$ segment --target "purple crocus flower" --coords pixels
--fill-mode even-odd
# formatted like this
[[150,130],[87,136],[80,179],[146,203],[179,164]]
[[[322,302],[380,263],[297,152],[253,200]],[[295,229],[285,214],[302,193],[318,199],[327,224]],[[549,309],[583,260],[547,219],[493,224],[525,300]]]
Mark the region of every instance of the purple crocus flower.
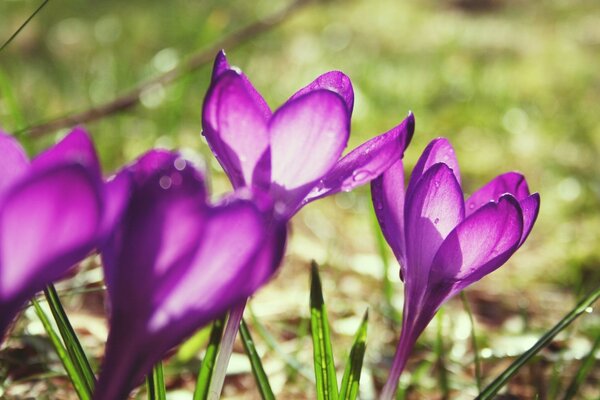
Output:
[[83,129],[77,128],[70,133],[59,143],[29,161],[22,147],[12,136],[0,131],[0,170],[2,177],[0,184],[0,338],[4,336],[7,327],[25,302],[48,284],[64,275],[68,269],[86,257],[102,240],[109,232],[119,212],[120,202],[124,197],[124,186],[122,180],[115,180],[105,185],[102,181],[97,157],[92,143]]
[[271,277],[283,256],[286,234],[285,226],[269,219],[272,212],[259,210],[256,202],[233,195],[216,206],[208,205],[203,175],[176,153],[153,149],[133,164],[123,169],[118,175],[127,175],[132,183],[131,195],[120,223],[102,251],[105,276],[110,302],[110,329],[104,362],[94,398],[98,400],[114,400],[125,399],[134,386],[140,382],[165,353],[199,328],[225,313],[238,303],[243,302]]
[[274,113],[245,75],[235,68],[230,67],[224,53],[220,51],[215,60],[212,81],[204,102],[203,113],[203,133],[215,155],[228,175],[235,188],[250,187],[267,193],[274,199],[276,213],[283,218],[289,218],[308,202],[341,191],[348,191],[377,177],[402,155],[411,140],[414,129],[414,118],[412,113],[399,125],[387,132],[368,141],[340,159],[349,137],[351,116],[354,100],[352,85],[350,79],[340,71],[332,71],[324,74],[296,93]]
[[520,174],[511,172],[500,175],[474,193],[464,202],[458,165],[452,146],[446,139],[441,138],[430,142],[414,169],[405,194],[402,160],[398,161],[372,183],[372,197],[378,219],[383,233],[401,266],[401,272],[405,285],[405,298],[402,331],[390,375],[381,395],[381,399],[392,399],[396,390],[399,376],[404,368],[410,352],[417,339],[443,303],[454,295],[504,264],[523,243],[529,234],[538,215],[540,200],[538,193],[530,194],[525,178]]

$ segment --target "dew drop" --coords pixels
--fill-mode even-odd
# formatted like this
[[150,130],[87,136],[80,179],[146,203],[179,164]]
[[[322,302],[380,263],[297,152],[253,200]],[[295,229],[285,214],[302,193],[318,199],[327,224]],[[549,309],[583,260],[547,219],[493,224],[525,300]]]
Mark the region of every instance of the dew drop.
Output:
[[371,172],[366,170],[357,170],[353,172],[352,177],[353,181],[356,182],[363,182],[368,179],[371,175]]
[[172,185],[172,179],[168,176],[162,176],[159,180],[159,184],[161,188],[166,190],[170,188]]
[[440,186],[440,181],[434,181],[434,184],[436,188],[439,188]]
[[187,164],[185,160],[181,158],[177,158],[174,162],[174,167],[179,171],[181,171],[185,168]]
[[434,220],[434,224],[438,225],[437,224],[441,221],[440,220],[439,218],[435,218]]
[[471,205],[470,203],[468,207],[471,211],[472,210],[475,208],[475,204],[474,203],[471,203]]
[[276,214],[280,214],[281,215],[285,214],[287,207],[285,203],[280,201],[277,201],[274,206],[274,210]]

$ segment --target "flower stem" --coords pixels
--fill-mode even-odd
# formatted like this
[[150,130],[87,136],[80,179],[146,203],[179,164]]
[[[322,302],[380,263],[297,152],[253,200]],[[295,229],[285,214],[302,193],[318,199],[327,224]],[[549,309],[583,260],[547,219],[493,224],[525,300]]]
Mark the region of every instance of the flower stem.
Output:
[[465,293],[462,290],[460,294],[463,306],[468,316],[470,322],[471,328],[471,343],[474,355],[475,375],[476,384],[479,394],[482,390],[481,369],[481,364],[480,360],[476,334],[475,327],[475,323],[471,308]]
[[399,379],[406,365],[412,345],[406,339],[411,335],[403,329],[397,348],[393,363],[386,383],[383,388],[379,398],[381,400],[393,400],[398,387]]
[[515,360],[512,364],[484,389],[476,399],[479,400],[490,400],[494,398],[496,394],[509,380],[524,365],[535,355],[542,349],[549,344],[556,335],[562,331],[587,310],[594,302],[600,298],[600,287],[597,288],[578,303],[576,307],[570,311],[567,315],[552,328],[543,335],[534,345]]
[[230,310],[220,348],[217,357],[214,375],[211,381],[208,393],[208,400],[216,400],[220,398],[226,374],[227,368],[233,349],[233,347],[244,311],[246,305],[246,301],[243,302],[234,307]]

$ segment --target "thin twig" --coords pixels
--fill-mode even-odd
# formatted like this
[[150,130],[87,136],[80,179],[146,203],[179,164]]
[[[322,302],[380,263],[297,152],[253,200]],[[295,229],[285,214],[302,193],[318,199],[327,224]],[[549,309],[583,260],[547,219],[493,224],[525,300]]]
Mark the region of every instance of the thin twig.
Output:
[[21,25],[0,47],[0,52],[2,52],[17,36],[29,23],[46,5],[49,1],[50,0],[44,0],[42,4],[24,21]]
[[279,11],[230,34],[207,48],[193,55],[181,66],[140,84],[125,94],[109,102],[89,109],[82,112],[56,118],[43,123],[27,127],[16,133],[21,134],[25,133],[32,137],[38,137],[56,130],[79,124],[91,122],[107,116],[128,110],[139,103],[141,94],[146,90],[157,85],[167,85],[211,62],[215,54],[222,49],[231,49],[259,35],[268,31],[284,22],[298,10],[313,0],[294,0],[291,4]]

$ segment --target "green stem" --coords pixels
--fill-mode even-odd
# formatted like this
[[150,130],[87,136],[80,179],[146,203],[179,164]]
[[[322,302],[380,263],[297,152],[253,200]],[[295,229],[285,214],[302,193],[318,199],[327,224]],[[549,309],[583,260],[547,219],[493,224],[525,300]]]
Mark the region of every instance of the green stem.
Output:
[[83,349],[61,303],[59,296],[54,286],[50,283],[44,291],[44,294],[48,303],[53,316],[55,320],[69,356],[74,361],[74,365],[87,387],[89,393],[93,393],[96,381],[95,376]]
[[146,383],[148,396],[148,400],[166,400],[166,392],[162,362],[158,362],[154,367],[151,373],[147,377]]
[[251,335],[249,330],[244,320],[242,318],[239,330],[245,350],[250,360],[254,376],[263,400],[275,400],[275,396],[272,390],[266,373],[265,372]]
[[92,398],[92,394],[81,378],[72,360],[68,355],[66,350],[57,333],[54,329],[49,318],[40,305],[38,301],[34,298],[31,301],[40,320],[53,346],[67,373],[80,400],[89,400]]
[[584,381],[596,362],[595,354],[600,347],[600,332],[598,332],[597,336],[593,345],[591,349],[581,364],[581,366],[567,389],[563,398],[565,400],[569,400],[573,398],[577,392],[580,386]]
[[46,5],[49,1],[50,0],[44,0],[43,2],[23,23],[0,47],[0,52],[4,50],[29,23]]
[[197,379],[196,388],[195,388],[193,400],[203,400],[207,398],[208,394],[208,390],[213,374],[215,364],[215,360],[221,343],[225,321],[225,317],[223,317],[214,321],[210,334],[209,343],[204,356]]
[[600,286],[587,296],[559,322],[536,342],[536,344],[524,353],[512,363],[509,367],[484,389],[476,399],[481,400],[485,400],[492,399],[496,394],[517,372],[525,364],[542,349],[550,343],[554,337],[568,326],[591,306],[600,296]]
[[446,368],[445,353],[443,338],[443,327],[444,311],[442,307],[438,312],[437,317],[438,320],[436,344],[436,350],[438,362],[439,374],[439,382],[442,393],[442,399],[449,399],[449,389],[448,376]]
[[468,316],[470,322],[471,328],[470,337],[471,335],[471,344],[473,349],[474,357],[475,371],[475,375],[476,385],[479,393],[481,393],[482,389],[481,370],[481,366],[475,328],[475,323],[470,305],[464,291],[460,294],[463,306]]

